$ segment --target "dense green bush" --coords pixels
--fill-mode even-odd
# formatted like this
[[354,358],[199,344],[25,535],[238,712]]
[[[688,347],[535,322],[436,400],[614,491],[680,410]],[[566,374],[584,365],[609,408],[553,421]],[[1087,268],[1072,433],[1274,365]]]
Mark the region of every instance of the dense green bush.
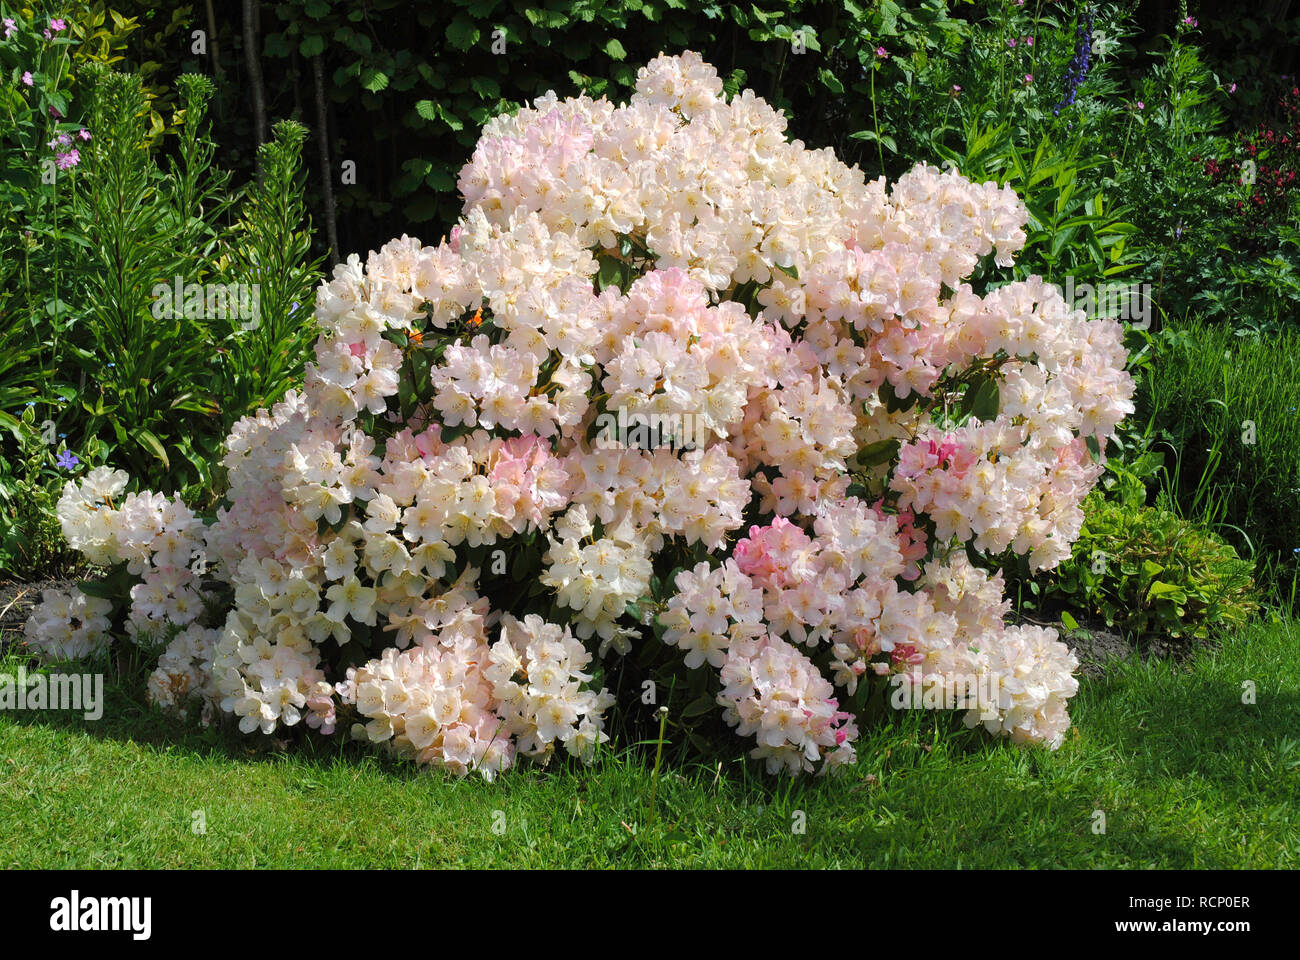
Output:
[[1218,536],[1166,510],[1143,506],[1140,501],[1116,502],[1095,490],[1084,503],[1086,519],[1069,561],[1033,585],[1042,604],[1091,614],[1135,637],[1157,634],[1176,638],[1203,639],[1218,631],[1242,625],[1256,611],[1250,562],[1240,559],[1235,550]]

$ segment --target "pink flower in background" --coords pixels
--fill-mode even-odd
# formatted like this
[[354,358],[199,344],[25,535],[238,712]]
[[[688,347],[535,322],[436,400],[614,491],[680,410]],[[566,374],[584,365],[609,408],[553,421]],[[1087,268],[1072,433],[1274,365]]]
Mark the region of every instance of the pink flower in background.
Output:
[[4,34],[5,39],[8,39],[16,30],[16,26],[15,21],[11,18],[3,18],[3,24],[5,29]]
[[22,83],[29,87],[33,85],[33,74],[29,71],[25,71],[22,75]]
[[1027,84],[1032,84],[1034,79],[1032,74],[1027,73],[1024,77],[1024,82]]
[[882,59],[889,59],[890,55],[886,48],[882,46],[878,46],[875,51],[877,56]]
[[77,135],[81,140],[86,141],[91,141],[91,132],[87,129],[84,128],[79,131]]
[[56,33],[63,31],[66,27],[66,22],[60,18],[55,18],[50,20],[49,25],[50,30]]
[[79,163],[80,158],[78,150],[74,148],[64,153],[56,155],[56,166],[60,169],[68,169],[75,166]]

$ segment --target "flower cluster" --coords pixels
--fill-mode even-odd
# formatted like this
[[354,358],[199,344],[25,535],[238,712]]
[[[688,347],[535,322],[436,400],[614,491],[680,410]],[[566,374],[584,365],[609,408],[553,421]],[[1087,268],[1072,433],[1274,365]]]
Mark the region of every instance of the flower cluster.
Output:
[[[489,123],[459,180],[465,215],[438,246],[405,237],[339,265],[317,293],[318,340],[300,389],[233,426],[222,462],[230,483],[211,526],[160,494],[124,494],[126,477],[99,469],[65,491],[59,514],[70,542],[98,564],[124,563],[135,578],[128,627],[137,637],[165,623],[176,630],[149,685],[154,700],[172,707],[193,694],[253,733],[305,725],[328,736],[339,728],[438,768],[493,777],[521,757],[593,756],[611,703],[600,662],[661,641],[676,654],[627,657],[623,668],[698,671],[723,714],[774,772],[830,771],[852,761],[863,689],[896,677],[930,690],[957,691],[971,675],[995,680],[996,696],[956,697],[969,722],[1020,742],[1061,742],[1076,662],[1051,631],[1006,627],[1002,579],[972,565],[966,550],[1023,555],[1038,570],[1060,562],[1080,527],[1079,503],[1102,469],[1094,456],[1133,406],[1118,323],[1068,311],[1058,290],[1035,277],[981,294],[966,279],[988,262],[1007,267],[1025,242],[1026,209],[1013,191],[922,164],[889,186],[785,136],[785,117],[748,91],[727,99],[716,71],[692,53],[647,64],[627,105],[550,95]],[[40,623],[67,620],[53,605]]]
[[78,588],[69,591],[49,589],[42,592],[42,600],[24,625],[26,647],[42,658],[55,661],[89,659],[108,649],[112,603],[105,599],[88,596]]
[[1053,107],[1054,114],[1059,115],[1061,110],[1074,104],[1079,90],[1090,71],[1093,42],[1093,30],[1095,22],[1095,11],[1089,7],[1086,14],[1079,19],[1076,29],[1078,41],[1076,50],[1067,68],[1065,79],[1065,92],[1062,100]]
[[454,604],[439,613],[438,632],[406,652],[389,646],[381,657],[349,672],[338,688],[342,703],[352,705],[367,722],[353,726],[354,737],[385,743],[400,754],[463,775],[473,769],[489,779],[513,764],[516,753],[546,760],[560,744],[573,756],[590,759],[597,744],[609,740],[603,729],[602,712],[613,701],[606,691],[594,692],[584,684],[593,677],[583,672],[592,655],[565,629],[529,614],[523,621],[504,616],[498,642],[487,646],[485,601],[460,594]]
[[1244,191],[1245,196],[1235,200],[1235,237],[1250,253],[1259,253],[1268,248],[1268,238],[1276,235],[1279,224],[1293,220],[1300,161],[1300,87],[1293,86],[1275,103],[1281,120],[1275,124],[1261,122],[1252,132],[1238,131],[1233,145],[1236,158],[1193,157],[1194,161],[1203,163],[1204,173],[1213,184],[1232,184],[1231,198]]
[[129,634],[158,635],[170,626],[187,626],[202,614],[204,593],[201,583],[207,568],[206,526],[183,501],[156,493],[124,493],[129,475],[100,466],[77,483],[67,483],[56,509],[65,539],[92,562],[106,566],[121,563],[140,580],[132,587],[126,628]]
[[146,682],[149,700],[161,707],[184,715],[190,702],[197,699],[202,709],[201,718],[205,724],[211,722],[215,714],[215,708],[220,698],[214,682],[213,666],[219,631],[192,623],[174,636],[160,656],[157,665]]
[[856,759],[852,743],[858,733],[850,713],[838,709],[832,686],[806,656],[781,638],[771,635],[740,641],[730,649],[721,670],[722,689],[717,701],[724,706],[724,718],[742,735],[754,735],[758,744],[751,752],[751,757],[764,760],[768,771],[796,773],[815,770],[815,761],[822,761],[821,773]]

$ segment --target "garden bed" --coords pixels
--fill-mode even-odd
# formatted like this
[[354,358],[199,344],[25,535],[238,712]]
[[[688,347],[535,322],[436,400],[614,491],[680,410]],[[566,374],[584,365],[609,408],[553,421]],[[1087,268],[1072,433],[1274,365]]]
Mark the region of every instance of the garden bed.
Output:
[[29,583],[24,583],[15,581],[0,583],[0,646],[7,644],[11,638],[21,638],[23,625],[32,610],[40,601],[42,592],[48,589],[69,589],[76,585],[76,581],[71,579],[52,578]]

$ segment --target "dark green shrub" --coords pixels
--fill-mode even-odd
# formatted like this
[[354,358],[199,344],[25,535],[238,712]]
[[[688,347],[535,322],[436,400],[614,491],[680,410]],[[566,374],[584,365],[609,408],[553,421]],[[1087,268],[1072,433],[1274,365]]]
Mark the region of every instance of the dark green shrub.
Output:
[[1218,630],[1240,626],[1256,611],[1250,562],[1242,560],[1224,539],[1166,510],[1107,500],[1095,490],[1083,504],[1087,517],[1070,559],[1039,584],[1040,595],[1051,603],[1096,616],[1130,636],[1158,635],[1201,640]]

